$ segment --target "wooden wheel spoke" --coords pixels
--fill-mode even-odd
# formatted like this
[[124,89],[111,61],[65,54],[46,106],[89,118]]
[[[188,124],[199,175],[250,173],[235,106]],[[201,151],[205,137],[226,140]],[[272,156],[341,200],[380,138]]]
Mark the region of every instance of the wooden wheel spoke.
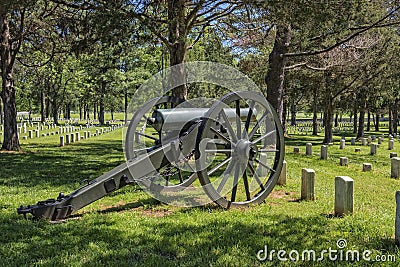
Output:
[[248,168],[251,173],[258,184],[260,186],[261,190],[264,190],[265,189],[263,184],[258,175],[251,164],[249,162],[248,164]]
[[236,201],[236,196],[238,184],[240,173],[240,166],[238,163],[235,168],[234,177],[232,192],[231,197],[231,203]]
[[228,117],[223,109],[222,108],[221,114],[223,118],[223,119],[225,122],[225,127],[226,127],[230,137],[232,138],[232,141],[236,143],[237,141],[238,140],[236,135],[233,129]]
[[230,165],[229,164],[225,172],[222,180],[221,181],[221,182],[218,187],[217,190],[218,193],[222,193],[221,192],[227,181],[233,168],[234,164],[233,160]]
[[222,167],[226,164],[230,162],[229,161],[233,158],[230,157],[226,159],[222,162],[213,168],[209,171],[206,173],[209,175],[211,175],[216,171]]
[[263,167],[275,173],[276,171],[270,167],[260,161],[261,160],[255,159],[256,162]]
[[231,142],[227,137],[222,134],[217,130],[212,127],[210,128],[212,132],[216,134],[216,135],[228,143],[232,143]]
[[264,113],[260,119],[259,119],[254,127],[248,136],[249,139],[251,139],[259,128],[260,128],[261,124],[267,117],[267,113]]
[[276,132],[276,130],[273,130],[259,137],[253,141],[252,140],[252,144],[256,144],[257,143],[263,139],[267,137]]
[[250,103],[249,108],[249,112],[247,116],[244,129],[242,138],[245,138],[245,135],[248,134],[249,125],[250,125],[251,118],[253,115],[253,110],[255,105],[255,101],[253,99]]
[[235,101],[236,114],[236,118],[237,132],[237,138],[240,139],[242,135],[241,132],[241,125],[240,108],[240,101],[238,100]]
[[155,137],[149,135],[136,131],[135,130],[135,134],[145,137],[151,139],[155,141],[158,141],[159,139]]
[[243,180],[246,194],[246,198],[248,202],[251,198],[250,193],[248,180],[246,170],[245,170],[243,174]]

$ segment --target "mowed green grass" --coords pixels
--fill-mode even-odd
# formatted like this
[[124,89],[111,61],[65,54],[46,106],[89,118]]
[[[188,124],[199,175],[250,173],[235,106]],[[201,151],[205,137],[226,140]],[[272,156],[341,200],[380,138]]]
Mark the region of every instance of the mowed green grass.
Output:
[[[378,266],[399,266],[400,254],[394,243],[395,192],[400,189],[400,180],[390,179],[390,161],[386,138],[375,156],[369,155],[369,147],[356,146],[361,148],[361,153],[355,153],[349,137],[345,150],[339,150],[340,137],[336,135],[334,145],[329,148],[329,159],[325,161],[318,159],[323,136],[292,136],[286,140],[286,159],[288,163],[288,177],[286,186],[278,186],[263,204],[246,208],[225,210],[211,204],[205,207],[191,208],[178,208],[159,203],[135,186],[128,186],[88,206],[66,221],[58,223],[27,220],[16,213],[16,208],[23,204],[33,204],[40,200],[56,197],[60,191],[68,193],[79,187],[82,180],[94,178],[124,162],[121,129],[113,132],[64,147],[58,147],[58,136],[22,141],[24,151],[20,153],[0,153],[0,266],[260,266],[365,266],[373,263],[362,261],[362,251],[372,250],[370,257],[373,261],[377,256],[394,255],[398,262],[374,262]],[[332,216],[334,207],[334,178],[340,175],[346,175],[354,179],[354,215],[339,218]],[[322,262],[301,261],[302,250],[315,250],[318,258],[323,250],[339,250],[336,243],[340,239],[346,239],[347,245],[342,251],[359,250],[361,261],[331,261],[326,253]],[[301,168],[312,168],[316,171],[315,201],[300,201]],[[271,260],[259,261],[256,254],[267,246],[268,254],[273,250],[284,250],[286,259],[291,251],[297,251],[301,254],[298,262],[280,261],[275,251]],[[313,143],[313,156],[305,156],[305,145],[308,141]],[[365,161],[373,164],[373,171],[368,173],[362,172],[362,165]],[[349,167],[338,166],[341,155],[349,157]],[[300,154],[293,154],[293,146],[300,146]],[[394,152],[400,153],[400,143],[396,141]]]

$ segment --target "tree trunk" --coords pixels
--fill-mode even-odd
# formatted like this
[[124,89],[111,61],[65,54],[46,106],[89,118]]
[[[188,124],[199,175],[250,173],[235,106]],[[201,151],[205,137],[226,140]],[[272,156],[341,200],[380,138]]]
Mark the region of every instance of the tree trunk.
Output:
[[334,142],[333,141],[333,102],[331,98],[329,97],[328,96],[326,103],[324,121],[325,119],[325,130],[324,141],[322,141],[326,144]]
[[4,120],[3,111],[2,99],[0,97],[0,125],[3,125],[4,124]]
[[338,115],[339,117],[338,113],[335,114],[334,127],[338,127]]
[[101,97],[100,95],[99,106],[99,121],[100,125],[104,125],[105,123],[105,112],[104,99],[104,95],[102,95]]
[[65,119],[70,120],[71,116],[71,103],[67,103],[65,107]]
[[283,56],[288,50],[288,46],[291,40],[290,27],[289,25],[277,25],[277,30],[274,45],[272,50],[269,56],[269,64],[267,73],[265,79],[267,86],[267,99],[277,112],[280,120],[283,122],[283,111],[284,93],[284,68],[285,68],[287,59]]
[[87,105],[85,101],[83,101],[83,118],[84,120],[88,118],[87,115]]
[[400,99],[396,98],[395,101],[393,108],[393,133],[397,134],[398,118],[398,107],[400,100]]
[[97,116],[97,105],[96,100],[93,105],[93,119],[96,120]]
[[82,121],[83,117],[83,108],[82,101],[79,101],[79,120]]
[[314,87],[313,94],[313,135],[318,135],[318,125],[317,102],[317,91],[316,87]]
[[365,137],[364,136],[365,119],[366,107],[367,103],[365,98],[366,97],[362,96],[360,98],[361,103],[360,104],[359,117],[359,121],[357,133],[357,138]]
[[128,93],[127,89],[125,89],[124,96],[124,105],[125,121],[125,125],[128,121]]
[[371,113],[368,109],[367,122],[367,129],[365,129],[369,132],[371,128]]
[[49,118],[50,116],[50,104],[51,104],[48,98],[45,98],[45,118]]
[[284,97],[283,107],[283,111],[282,126],[284,134],[286,132],[286,128],[287,114],[288,114],[287,111],[287,101]]
[[354,114],[353,127],[353,133],[357,133],[358,116],[358,111],[356,107],[355,106],[353,110]]
[[357,134],[357,138],[359,138],[364,137],[364,133],[365,119],[365,109],[364,107],[360,109],[359,121]]
[[3,74],[2,80],[3,78],[1,97],[3,102],[4,108],[4,138],[2,146],[2,149],[11,151],[12,150],[19,150],[20,147],[17,130],[17,120],[16,99],[14,85],[14,81],[13,77],[12,72],[5,75]]
[[2,146],[2,149],[11,151],[12,150],[19,150],[20,147],[17,130],[17,121],[16,98],[14,84],[14,77],[13,73],[15,56],[16,51],[13,51],[12,43],[10,39],[10,31],[7,16],[7,12],[2,9],[0,4],[0,7],[0,55],[2,86],[2,90],[0,94],[3,102],[4,114],[4,138]]
[[375,131],[379,131],[380,130],[379,125],[380,120],[380,116],[379,112],[377,112],[375,118]]
[[40,93],[40,105],[41,122],[44,123],[46,120],[46,101],[44,89],[42,89]]
[[393,124],[392,109],[392,105],[389,105],[389,134],[393,134]]
[[296,113],[297,113],[296,109],[296,105],[295,101],[293,101],[290,109],[291,115],[291,126],[296,126]]
[[183,64],[185,60],[187,48],[187,43],[185,17],[186,15],[185,0],[168,0],[168,23],[169,21],[168,30],[169,34],[168,39],[170,45],[168,46],[170,55],[170,67],[177,65],[179,65],[173,68],[170,74],[170,82],[179,86],[174,86],[172,92],[173,96],[184,99],[188,98],[187,97],[186,72]]
[[54,98],[51,104],[52,104],[52,112],[54,124],[58,125],[58,106],[56,98]]

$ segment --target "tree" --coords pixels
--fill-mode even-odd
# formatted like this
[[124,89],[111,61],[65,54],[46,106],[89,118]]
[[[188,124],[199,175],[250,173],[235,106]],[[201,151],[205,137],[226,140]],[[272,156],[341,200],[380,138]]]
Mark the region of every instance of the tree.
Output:
[[[17,121],[16,99],[14,69],[18,55],[23,47],[30,45],[35,50],[53,46],[51,34],[57,29],[51,26],[52,16],[56,13],[57,7],[48,3],[44,0],[33,2],[18,0],[5,0],[0,3],[0,67],[2,82],[1,98],[3,102],[4,116],[4,140],[2,145],[2,149],[9,150],[19,150],[20,146],[17,131]],[[51,59],[51,54],[47,56]]]
[[173,95],[185,99],[187,96],[187,89],[184,66],[180,64],[185,62],[187,51],[192,48],[202,37],[206,29],[219,21],[220,24],[223,19],[237,11],[244,4],[240,1],[205,0],[195,1],[182,0],[150,1],[144,0],[128,1],[124,0],[108,2],[92,0],[79,4],[74,1],[60,0],[52,0],[53,2],[62,4],[68,7],[85,11],[89,10],[107,15],[112,19],[114,24],[109,23],[110,27],[114,27],[123,21],[138,21],[143,26],[145,31],[150,32],[158,41],[163,43],[168,50],[169,54],[169,66],[179,65],[171,73],[170,79],[178,80],[182,84],[173,89]]
[[267,11],[266,19],[270,21],[269,31],[275,34],[273,48],[269,57],[269,63],[266,76],[267,90],[267,98],[275,108],[280,116],[283,124],[285,123],[282,119],[284,113],[283,109],[284,103],[284,79],[285,69],[290,59],[296,59],[298,64],[303,64],[303,60],[307,57],[325,53],[344,45],[352,39],[374,28],[391,26],[399,22],[395,15],[400,7],[389,7],[377,2],[356,2],[352,1],[344,2],[310,2],[306,5],[301,1],[268,1],[264,3],[256,5],[259,10],[259,14],[263,14]]

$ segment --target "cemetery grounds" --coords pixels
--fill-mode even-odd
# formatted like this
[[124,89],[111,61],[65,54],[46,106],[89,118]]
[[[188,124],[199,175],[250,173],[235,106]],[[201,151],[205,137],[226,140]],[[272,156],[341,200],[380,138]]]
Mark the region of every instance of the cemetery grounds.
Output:
[[[286,138],[287,184],[282,186],[277,186],[263,204],[245,208],[225,210],[213,204],[195,208],[182,208],[165,205],[153,199],[136,186],[128,186],[88,206],[62,222],[32,221],[17,214],[16,208],[23,204],[33,204],[40,200],[56,197],[60,191],[68,193],[80,187],[83,180],[91,180],[124,162],[121,129],[109,132],[61,147],[58,134],[51,135],[52,129],[43,129],[44,137],[21,140],[23,151],[12,153],[0,152],[0,230],[1,234],[0,257],[0,266],[329,266],[399,266],[400,254],[394,242],[395,213],[396,207],[395,194],[400,188],[400,180],[391,178],[389,152],[400,152],[400,142],[396,139],[393,151],[388,149],[388,130],[382,125],[381,132],[367,132],[366,136],[381,136],[385,133],[385,138],[376,155],[370,155],[370,148],[358,142],[355,146],[350,145],[350,140],[354,135],[349,132],[335,134],[333,145],[329,146],[328,160],[321,160],[319,155],[324,133],[314,136],[304,131],[294,131]],[[334,216],[335,176],[350,176],[354,181],[354,214],[342,217]],[[303,167],[315,170],[315,201],[300,201],[301,177]],[[305,143],[313,143],[313,155],[305,156]],[[363,163],[372,163],[372,172],[362,172]],[[348,157],[348,166],[339,166],[339,157]],[[346,139],[345,149],[339,149],[339,142],[343,135]],[[301,153],[293,153],[294,147],[299,147]],[[355,152],[356,147],[361,148],[361,152]]]

